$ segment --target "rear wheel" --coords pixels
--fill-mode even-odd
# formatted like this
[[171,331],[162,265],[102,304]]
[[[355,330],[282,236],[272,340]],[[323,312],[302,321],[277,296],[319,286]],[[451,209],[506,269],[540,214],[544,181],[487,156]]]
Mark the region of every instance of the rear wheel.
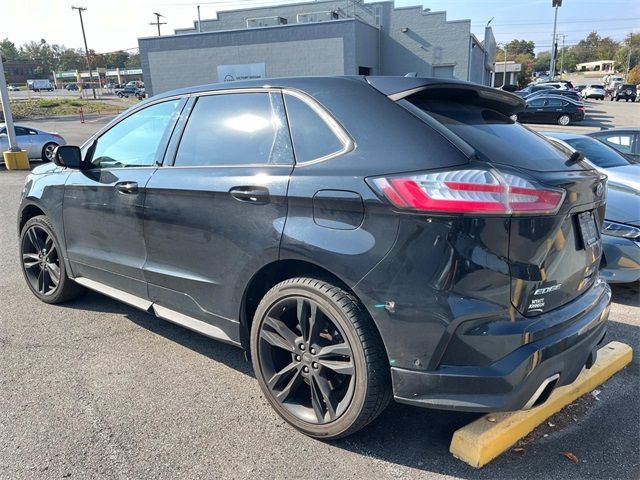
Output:
[[565,113],[558,118],[558,124],[564,126],[565,126],[569,125],[571,121],[571,117]]
[[364,427],[382,412],[391,398],[389,367],[382,341],[369,316],[355,297],[337,286],[313,278],[295,278],[279,283],[267,293],[257,308],[251,331],[251,349],[253,366],[260,386],[267,399],[281,417],[301,432],[316,438],[332,439],[346,436]]
[[28,285],[32,292],[41,300],[46,303],[55,304],[70,300],[83,294],[86,290],[68,277],[62,256],[60,246],[52,226],[46,216],[37,216],[28,220],[21,231],[20,240],[20,250],[22,270]]
[[46,144],[45,144],[42,150],[41,155],[41,159],[44,161],[53,161],[54,157],[54,153],[55,149],[58,145],[59,144],[51,142]]

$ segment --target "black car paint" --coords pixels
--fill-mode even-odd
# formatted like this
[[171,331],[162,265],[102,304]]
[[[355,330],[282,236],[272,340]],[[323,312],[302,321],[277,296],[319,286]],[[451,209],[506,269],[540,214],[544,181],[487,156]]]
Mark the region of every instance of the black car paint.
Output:
[[[566,114],[570,116],[572,122],[576,122],[584,120],[585,115],[583,106],[581,111],[578,104],[565,99],[557,98],[554,100],[562,101],[562,106],[550,105],[548,103],[550,97],[541,94],[528,101],[525,109],[518,114],[518,121],[524,122],[541,123],[556,123],[561,116]],[[531,102],[543,100],[547,100],[544,105],[538,106]]]
[[[38,167],[27,179],[19,215],[19,226],[40,210],[49,217],[57,232],[65,232],[61,247],[69,271],[77,277],[82,275],[214,325],[226,334],[226,341],[246,347],[247,309],[251,288],[263,273],[281,265],[322,270],[355,293],[375,322],[387,350],[397,400],[434,407],[482,411],[521,408],[548,372],[561,373],[561,383],[571,383],[604,335],[610,292],[588,262],[588,279],[571,270],[569,285],[560,290],[549,311],[533,317],[520,313],[532,290],[541,284],[541,268],[556,268],[562,260],[561,245],[545,250],[548,241],[564,233],[566,244],[576,249],[572,214],[578,209],[602,211],[604,200],[588,193],[601,178],[592,172],[549,174],[522,172],[570,187],[573,175],[582,175],[584,181],[558,214],[540,219],[536,217],[417,215],[397,213],[368,186],[364,177],[468,165],[469,153],[386,96],[426,86],[439,95],[455,87],[471,93],[482,89],[467,83],[410,78],[350,78],[269,79],[270,88],[301,90],[321,104],[353,138],[353,148],[334,159],[292,167],[181,169],[166,163],[177,144],[175,135],[166,141],[165,164],[154,167],[71,171],[51,164]],[[263,174],[263,186],[270,190],[269,204],[245,204],[230,197],[229,188],[249,184],[256,173]],[[487,89],[486,99],[472,100],[486,103],[508,115],[522,108],[523,101],[510,94]],[[227,83],[176,91],[145,101],[122,114],[128,116],[156,101],[231,88]],[[115,183],[137,181],[139,194],[131,196],[114,193]],[[509,243],[521,242],[531,256],[515,257]],[[121,118],[117,118],[82,146],[86,154],[94,140]],[[262,82],[238,82],[233,88],[262,88]],[[576,299],[577,281],[584,281]],[[177,132],[184,121],[181,117],[174,128]],[[600,251],[589,252],[597,260]],[[376,119],[374,125],[361,119]]]

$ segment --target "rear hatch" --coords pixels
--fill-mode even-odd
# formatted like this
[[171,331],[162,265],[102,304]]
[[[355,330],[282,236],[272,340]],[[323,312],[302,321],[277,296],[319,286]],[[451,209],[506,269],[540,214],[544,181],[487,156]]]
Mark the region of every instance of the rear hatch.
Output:
[[[566,304],[580,295],[591,286],[597,276],[601,253],[600,229],[604,218],[604,196],[606,177],[596,171],[588,164],[580,161],[572,162],[567,155],[554,147],[541,136],[510,120],[509,116],[522,108],[518,97],[507,93],[473,85],[452,83],[433,86],[415,87],[405,96],[397,92],[391,98],[416,115],[421,114],[426,122],[435,122],[447,130],[448,139],[474,151],[472,162],[486,165],[503,178],[515,178],[516,182],[528,182],[540,191],[563,192],[552,211],[533,214],[515,209],[509,213],[509,236],[508,261],[511,280],[511,304],[524,316],[535,316]],[[519,189],[512,183],[509,187],[512,192]]]

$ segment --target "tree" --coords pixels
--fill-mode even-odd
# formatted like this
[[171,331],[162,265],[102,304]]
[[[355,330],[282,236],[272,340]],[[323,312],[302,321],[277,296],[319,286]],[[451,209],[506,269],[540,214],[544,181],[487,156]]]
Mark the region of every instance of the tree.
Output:
[[136,54],[130,54],[128,59],[125,63],[125,67],[128,69],[133,69],[140,68],[141,66],[139,53],[134,53]]
[[626,80],[627,83],[636,84],[636,85],[640,84],[640,64],[639,64],[637,65],[636,65],[630,70]]
[[130,57],[128,53],[123,51],[117,51],[113,52],[104,54],[105,62],[107,68],[125,68],[126,64]]
[[64,48],[60,53],[57,68],[57,70],[63,71],[72,70],[79,70],[86,69],[86,60],[84,56],[83,50],[79,49]]
[[519,55],[523,54],[533,58],[535,57],[535,44],[533,41],[521,40],[515,40],[510,41],[506,46],[508,55]]
[[544,51],[539,53],[535,60],[533,68],[534,68],[534,71],[545,71],[549,70],[551,58],[551,51]]
[[32,41],[24,44],[20,48],[21,55],[24,59],[37,64],[39,66],[35,69],[35,73],[38,78],[47,78],[58,65],[58,53],[59,47],[53,48],[47,43],[45,39],[42,39],[38,42]]
[[9,40],[8,38],[4,38],[0,43],[0,53],[4,61],[15,61],[20,59],[20,54],[17,48],[14,43]]

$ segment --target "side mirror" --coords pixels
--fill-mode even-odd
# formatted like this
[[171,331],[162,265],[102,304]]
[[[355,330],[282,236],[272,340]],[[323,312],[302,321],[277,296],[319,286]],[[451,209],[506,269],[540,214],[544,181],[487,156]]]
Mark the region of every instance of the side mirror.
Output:
[[80,148],[76,146],[65,145],[56,147],[54,153],[54,157],[53,161],[56,165],[74,169],[80,169],[82,165],[82,157]]

